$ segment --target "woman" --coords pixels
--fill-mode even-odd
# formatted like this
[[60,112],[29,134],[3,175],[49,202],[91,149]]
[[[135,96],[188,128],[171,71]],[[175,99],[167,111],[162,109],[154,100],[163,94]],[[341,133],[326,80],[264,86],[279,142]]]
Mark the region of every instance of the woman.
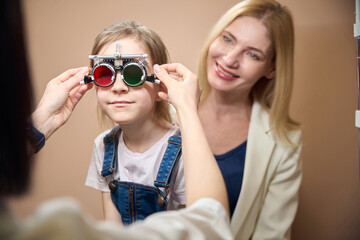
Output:
[[209,143],[222,172],[227,187],[231,216],[231,228],[236,239],[290,239],[290,228],[295,216],[298,202],[297,195],[301,180],[301,165],[299,160],[301,149],[301,132],[298,124],[289,117],[289,105],[293,81],[294,30],[290,12],[274,0],[244,0],[228,10],[215,25],[202,51],[199,69],[199,78],[203,93],[199,108],[199,115]]

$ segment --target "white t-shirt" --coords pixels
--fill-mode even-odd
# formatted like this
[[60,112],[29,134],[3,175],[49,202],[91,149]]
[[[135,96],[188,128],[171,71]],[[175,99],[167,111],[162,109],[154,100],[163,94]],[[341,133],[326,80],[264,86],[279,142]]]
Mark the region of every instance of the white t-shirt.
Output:
[[[122,132],[119,138],[118,151],[118,166],[114,174],[104,177],[101,174],[104,158],[104,145],[103,140],[104,136],[112,130],[110,129],[102,133],[95,139],[92,157],[89,168],[85,185],[89,186],[104,192],[110,192],[108,185],[111,180],[116,179],[116,180],[134,182],[154,186],[154,182],[156,179],[160,164],[168,144],[168,139],[178,131],[178,126],[173,126],[160,140],[143,153],[131,152],[124,143]],[[174,174],[168,196],[169,200],[168,205],[168,209],[178,209],[179,205],[185,205],[185,182],[183,169],[182,158],[179,158],[178,167],[174,170]]]

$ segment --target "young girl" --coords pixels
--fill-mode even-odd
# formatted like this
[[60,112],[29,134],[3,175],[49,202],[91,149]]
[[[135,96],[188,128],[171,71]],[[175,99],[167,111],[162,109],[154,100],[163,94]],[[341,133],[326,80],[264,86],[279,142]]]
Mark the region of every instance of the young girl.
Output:
[[[86,185],[102,191],[102,197],[105,220],[121,222],[129,224],[136,220],[143,219],[151,213],[168,209],[177,209],[185,206],[185,195],[183,169],[180,157],[181,153],[181,137],[172,135],[179,135],[179,130],[177,126],[172,124],[168,104],[157,96],[162,85],[154,83],[153,70],[151,66],[156,63],[163,64],[168,62],[168,54],[165,46],[159,36],[148,28],[132,21],[123,21],[107,28],[96,37],[92,52],[94,62],[91,77],[86,79],[95,83],[98,102],[104,119],[108,118],[119,126],[101,133],[95,140],[92,157],[86,181]],[[139,78],[135,75],[139,72],[144,75]],[[149,58],[145,58],[143,54],[147,54]]]

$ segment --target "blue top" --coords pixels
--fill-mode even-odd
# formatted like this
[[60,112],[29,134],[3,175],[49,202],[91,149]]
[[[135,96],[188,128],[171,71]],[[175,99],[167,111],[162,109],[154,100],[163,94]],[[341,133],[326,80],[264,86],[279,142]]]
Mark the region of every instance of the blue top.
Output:
[[226,186],[228,194],[230,213],[231,218],[233,213],[241,191],[244,170],[245,160],[247,141],[244,142],[244,143],[224,154],[220,155],[215,155],[218,164],[223,176]]

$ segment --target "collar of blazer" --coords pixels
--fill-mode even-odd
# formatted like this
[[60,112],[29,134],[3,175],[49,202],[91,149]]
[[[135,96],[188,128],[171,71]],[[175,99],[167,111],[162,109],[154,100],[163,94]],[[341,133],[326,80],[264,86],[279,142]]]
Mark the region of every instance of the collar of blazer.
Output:
[[251,236],[251,232],[253,231],[253,225],[257,217],[250,213],[251,208],[261,204],[262,198],[261,190],[264,186],[264,179],[268,166],[269,161],[273,151],[275,144],[270,128],[269,116],[265,109],[263,109],[260,103],[255,101],[253,105],[248,134],[246,154],[244,174],[241,193],[231,221],[231,225],[234,235],[241,232],[241,235],[247,236]]

